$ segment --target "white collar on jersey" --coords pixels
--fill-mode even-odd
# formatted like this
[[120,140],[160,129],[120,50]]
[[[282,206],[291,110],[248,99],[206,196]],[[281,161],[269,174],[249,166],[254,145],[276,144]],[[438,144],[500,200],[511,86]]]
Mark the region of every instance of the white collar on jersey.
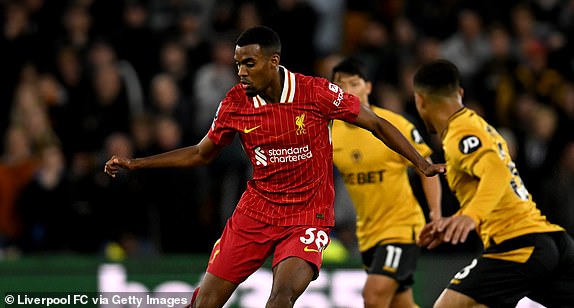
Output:
[[[285,76],[281,96],[280,103],[292,103],[294,98],[295,90],[295,74],[289,71],[284,67],[280,65],[279,68],[283,70]],[[258,95],[253,98],[254,108],[258,108],[262,106],[267,105],[267,102],[261,97]]]

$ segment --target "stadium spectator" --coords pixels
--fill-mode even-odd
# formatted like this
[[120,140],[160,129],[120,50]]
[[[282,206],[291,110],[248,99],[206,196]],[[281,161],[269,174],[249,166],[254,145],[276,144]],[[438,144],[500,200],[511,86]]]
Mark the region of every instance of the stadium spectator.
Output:
[[16,208],[16,204],[22,190],[31,182],[38,167],[38,162],[32,157],[32,149],[30,140],[24,128],[16,126],[10,126],[4,138],[4,150],[0,159],[0,245],[5,246],[16,245],[18,239],[22,232],[22,221]]
[[17,202],[17,210],[22,220],[24,232],[18,238],[18,243],[25,253],[39,253],[68,251],[70,247],[70,235],[74,232],[69,228],[70,214],[70,203],[68,191],[69,187],[67,176],[65,159],[61,147],[57,144],[46,144],[40,151],[39,166],[31,182],[24,187]]

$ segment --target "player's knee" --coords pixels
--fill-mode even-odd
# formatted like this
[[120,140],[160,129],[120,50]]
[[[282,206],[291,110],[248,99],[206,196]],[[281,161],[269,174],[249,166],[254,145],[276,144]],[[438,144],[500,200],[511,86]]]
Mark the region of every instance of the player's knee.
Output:
[[437,300],[436,300],[433,306],[433,308],[448,308],[449,306],[445,304],[445,302],[439,299]]
[[368,296],[364,295],[363,297],[364,301],[364,308],[384,307],[379,304],[380,300],[378,297],[374,296]]
[[287,292],[284,290],[279,290],[277,291],[272,291],[267,303],[266,308],[276,308],[293,307],[295,300],[294,296],[291,292]]
[[441,295],[434,303],[433,306],[433,308],[448,308],[450,307],[448,301],[445,301],[445,297]]
[[217,305],[215,303],[213,298],[206,297],[202,296],[198,296],[194,302],[193,302],[191,307],[196,308],[213,307],[217,307]]
[[487,306],[482,305],[478,303],[472,298],[468,296],[458,292],[447,289],[443,292],[435,302],[432,308],[462,308],[466,307],[481,308],[487,308]]
[[362,293],[364,302],[364,306],[367,308],[374,307],[388,307],[392,298],[392,293],[387,294],[384,289],[368,288],[364,288]]
[[220,307],[225,303],[221,303],[221,300],[215,296],[211,296],[203,294],[198,294],[194,299],[192,302],[190,307],[197,308],[216,307]]
[[364,307],[366,308],[385,307],[389,307],[388,301],[386,298],[379,296],[374,295],[372,296],[365,296],[363,297],[364,301]]

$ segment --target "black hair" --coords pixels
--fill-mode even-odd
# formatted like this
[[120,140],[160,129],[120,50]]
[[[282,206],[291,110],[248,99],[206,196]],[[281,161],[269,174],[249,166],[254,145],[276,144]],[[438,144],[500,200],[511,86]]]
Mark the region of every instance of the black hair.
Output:
[[460,81],[459,72],[456,66],[452,62],[443,59],[439,59],[423,65],[418,68],[414,76],[414,87],[427,93],[429,94],[440,95],[449,95],[456,92],[460,87]]
[[356,58],[350,57],[343,60],[336,65],[332,70],[332,75],[333,79],[336,73],[343,73],[349,75],[358,75],[362,79],[367,81],[368,79],[366,71],[367,71],[365,63]]
[[278,35],[275,31],[268,27],[259,25],[246,30],[240,34],[236,41],[236,46],[242,47],[248,45],[255,44],[259,45],[263,52],[269,55],[274,53],[281,54],[281,43],[280,39]]

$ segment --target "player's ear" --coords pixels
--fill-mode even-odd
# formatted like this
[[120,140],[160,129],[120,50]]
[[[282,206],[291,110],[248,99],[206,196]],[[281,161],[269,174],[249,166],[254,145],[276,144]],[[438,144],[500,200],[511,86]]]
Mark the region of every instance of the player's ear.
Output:
[[278,68],[278,67],[280,63],[280,55],[276,53],[274,53],[270,58],[270,63],[272,64],[273,68]]
[[372,82],[368,81],[365,82],[367,93],[367,95],[370,95],[372,91]]
[[464,90],[461,86],[458,91],[458,93],[461,99],[464,97]]
[[417,110],[419,110],[425,107],[426,104],[424,96],[420,93],[416,91],[414,93],[415,99],[415,103]]

